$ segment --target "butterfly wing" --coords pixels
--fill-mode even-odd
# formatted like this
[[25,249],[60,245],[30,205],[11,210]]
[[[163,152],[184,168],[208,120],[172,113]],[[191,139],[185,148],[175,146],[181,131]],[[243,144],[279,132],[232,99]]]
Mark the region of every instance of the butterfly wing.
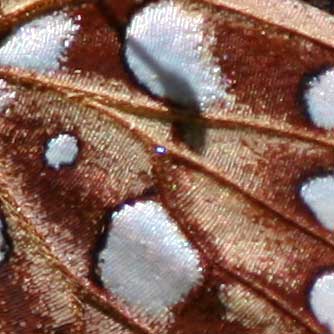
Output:
[[[2,315],[3,332],[51,331],[69,333],[121,333],[140,332],[201,333],[205,332],[240,333],[320,333],[331,325],[312,311],[309,291],[320,273],[333,267],[333,232],[324,226],[313,206],[307,206],[300,190],[304,183],[331,173],[333,164],[333,132],[315,123],[305,94],[310,87],[330,68],[334,53],[331,39],[332,17],[298,2],[218,1],[209,2],[174,1],[143,5],[128,1],[122,6],[110,1],[60,7],[64,2],[47,3],[50,13],[38,2],[3,2],[0,24],[4,31],[14,24],[18,27],[5,37],[0,48],[1,69],[0,129],[1,199],[12,244],[12,251],[2,269],[3,288],[0,292],[8,312]],[[105,239],[119,242],[104,261],[114,258],[114,253],[124,260],[112,263],[110,290],[101,277],[104,267],[99,260],[101,250],[109,249]],[[180,36],[188,36],[188,41],[180,39],[179,49],[170,49],[178,61],[173,62],[156,48],[156,27],[165,44]],[[164,247],[177,244],[180,234],[188,249],[178,251],[179,263],[160,255],[176,250]],[[156,226],[147,227],[145,217],[156,224],[166,220],[166,231],[174,230],[164,238],[153,233]],[[136,18],[151,29],[153,39],[149,41],[136,25]],[[60,138],[72,139],[75,147],[59,158],[63,143]],[[189,283],[184,290],[175,286],[175,276]],[[164,295],[154,288],[156,282],[167,288]],[[24,12],[32,16],[17,26],[17,20],[22,20]],[[123,231],[118,217],[123,217],[122,224],[129,224],[129,230]],[[159,16],[160,8],[174,20]],[[118,277],[124,280],[121,288],[115,287]],[[160,73],[151,80],[146,73]],[[27,39],[39,35],[39,43]],[[161,268],[158,261],[165,261],[167,268]],[[138,245],[145,244],[143,257]],[[198,254],[199,261],[187,263]],[[182,298],[173,300],[175,290]],[[181,29],[173,31],[169,22]],[[113,224],[117,239],[112,239]],[[134,214],[128,218],[129,206]],[[161,28],[156,21],[168,25]],[[182,96],[193,97],[190,102]],[[17,309],[24,309],[17,317]]]

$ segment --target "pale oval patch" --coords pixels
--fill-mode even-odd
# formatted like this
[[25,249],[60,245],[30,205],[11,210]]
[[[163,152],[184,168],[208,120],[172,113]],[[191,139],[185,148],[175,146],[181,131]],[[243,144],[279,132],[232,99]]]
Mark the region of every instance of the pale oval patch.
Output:
[[4,261],[7,255],[9,248],[9,246],[4,233],[5,225],[4,227],[4,223],[0,218],[0,263]]
[[321,225],[325,228],[331,231],[334,231],[334,175],[328,175],[326,176],[320,176],[307,181],[302,186],[300,190],[300,195],[305,203],[310,209],[313,213]]
[[14,104],[16,97],[16,91],[10,89],[9,86],[5,80],[1,79],[0,80],[0,114],[3,113],[4,113]]
[[167,153],[167,148],[163,146],[159,146],[161,145],[155,147],[155,153],[159,155],[166,155]]
[[307,110],[312,121],[316,126],[329,130],[334,128],[334,67],[316,76],[309,82],[307,87],[304,93],[304,100],[306,104]]
[[53,138],[48,142],[45,153],[45,158],[48,165],[53,168],[58,169],[63,166],[70,165],[74,163],[78,155],[79,151],[78,140],[73,136],[69,134],[61,134]]
[[172,1],[161,1],[158,3],[150,4],[134,16],[127,29],[125,56],[130,68],[140,82],[155,95],[168,98],[182,106],[202,109],[206,108],[209,104],[225,97],[227,84],[222,78],[221,70],[209,49],[216,41],[212,31],[209,36],[204,30],[205,18],[203,13],[182,8],[182,4]]
[[222,284],[219,286],[218,297],[223,306],[225,306],[227,305],[228,293],[227,285],[226,284]]
[[310,292],[310,305],[314,314],[320,323],[328,327],[330,333],[334,333],[334,271],[333,273],[329,273],[319,277],[313,286]]
[[101,274],[101,279],[105,288],[134,308],[138,308],[153,317],[161,317],[165,315],[170,307],[182,301],[193,288],[202,280],[202,270],[198,253],[189,243],[176,224],[168,215],[164,208],[159,203],[151,201],[138,202],[132,206],[126,205],[119,211],[112,214],[111,226],[108,232],[105,248],[99,253],[98,264]]
[[43,16],[25,24],[19,27],[2,42],[0,48],[0,64],[17,67],[42,71],[49,70],[55,70],[59,69],[62,59],[65,55],[66,49],[70,46],[75,34],[78,30],[79,26],[73,19],[63,12],[55,12],[55,13]]

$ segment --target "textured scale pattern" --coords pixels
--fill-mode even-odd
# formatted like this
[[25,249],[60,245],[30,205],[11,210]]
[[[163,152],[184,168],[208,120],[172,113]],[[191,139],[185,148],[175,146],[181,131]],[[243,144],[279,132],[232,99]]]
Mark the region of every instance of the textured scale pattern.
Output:
[[50,15],[46,15],[24,24],[13,33],[9,35],[7,40],[5,40],[0,48],[0,64],[34,69],[43,71],[50,70],[56,70],[60,67],[61,58],[65,57],[64,50],[70,46],[72,40],[79,26],[75,22],[72,18],[68,18],[66,13],[58,13],[56,12]]
[[[0,333],[101,334],[311,334],[334,333],[333,304],[334,241],[333,228],[333,202],[334,138],[331,102],[334,98],[331,69],[334,65],[334,19],[330,14],[298,0],[169,0],[143,1],[1,0],[0,5],[0,204],[1,212],[0,249]],[[317,5],[330,11],[329,2],[321,1]]]
[[334,179],[333,175],[328,175],[326,176],[320,176],[316,178],[306,181],[301,188],[300,195],[301,193],[301,197],[313,213],[317,219],[320,224],[325,228],[329,230],[334,231],[334,205],[333,201],[334,185]]
[[46,146],[45,153],[45,159],[47,164],[52,168],[59,169],[63,166],[69,165],[73,164],[76,160],[79,152],[78,140],[73,136],[69,134],[59,134],[58,136],[51,138],[48,142]]
[[159,96],[168,98],[182,106],[201,110],[217,100],[226,98],[225,89],[227,85],[219,67],[215,62],[214,57],[209,57],[204,53],[208,51],[210,45],[215,44],[215,36],[211,36],[204,29],[204,18],[200,12],[192,15],[183,14],[183,10],[177,2],[169,1],[162,1],[145,8],[139,13],[135,15],[127,28],[125,56],[130,68],[134,73],[139,81],[149,88],[151,92]]
[[319,320],[331,330],[334,318],[333,313],[334,315],[334,305],[333,301],[334,293],[334,273],[328,273],[320,277],[319,277],[312,288],[310,295],[310,304],[313,311],[316,315]]
[[99,264],[101,272],[101,278],[106,288],[123,299],[130,305],[141,308],[152,317],[161,317],[168,309],[186,296],[192,288],[200,283],[202,269],[198,255],[180,232],[175,224],[161,205],[153,201],[145,201],[130,205],[125,205],[120,211],[112,213],[110,231],[107,236],[106,246],[99,256]]
[[4,221],[0,221],[0,263],[3,262],[8,254],[9,246],[7,238],[5,234],[5,225]]
[[315,126],[329,130],[332,130],[334,127],[334,118],[332,110],[332,106],[334,97],[334,69],[330,68],[314,77],[308,82],[306,86],[306,90],[304,96],[304,101],[310,118],[315,125]]

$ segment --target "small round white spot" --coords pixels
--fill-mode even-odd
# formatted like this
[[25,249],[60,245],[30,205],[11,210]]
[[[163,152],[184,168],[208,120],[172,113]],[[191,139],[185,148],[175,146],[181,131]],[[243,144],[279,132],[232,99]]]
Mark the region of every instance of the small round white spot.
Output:
[[162,146],[156,146],[155,148],[155,152],[159,155],[163,155],[167,154],[167,151],[166,147]]
[[314,77],[309,83],[304,93],[304,99],[306,104],[307,110],[312,121],[316,126],[329,130],[334,128],[334,67],[324,72],[319,75]]
[[317,177],[306,182],[301,186],[300,194],[303,200],[313,213],[321,225],[325,228],[331,231],[334,231],[334,175],[326,175],[328,176]]
[[75,161],[79,152],[78,141],[74,136],[67,134],[61,134],[54,138],[53,138],[48,142],[45,154],[45,158],[49,166],[58,169],[62,166],[69,165],[73,164]]
[[221,70],[211,53],[210,48],[215,42],[215,38],[212,33],[209,38],[204,30],[205,18],[201,13],[185,9],[175,1],[167,1],[163,0],[158,3],[151,4],[135,15],[127,29],[125,55],[130,68],[134,73],[138,80],[155,95],[168,98],[182,106],[197,108],[201,110],[208,106],[209,104],[225,97],[227,84],[222,78]]
[[0,64],[38,70],[42,71],[47,70],[57,70],[60,65],[61,58],[65,56],[65,52],[71,43],[75,34],[79,28],[74,19],[70,18],[66,13],[60,12],[44,16],[36,19],[23,25],[17,29],[2,42],[0,49]]
[[327,326],[330,332],[334,334],[334,273],[330,273],[322,276],[318,278],[311,290],[310,295],[310,304],[313,312],[316,317],[321,324]]
[[108,233],[105,247],[99,255],[99,266],[101,273],[101,278],[104,285],[110,292],[116,295],[133,307],[138,307],[151,316],[161,317],[166,314],[168,308],[180,302],[188,294],[190,290],[198,284],[202,277],[202,271],[198,252],[194,249],[181,232],[175,222],[170,218],[165,210],[160,204],[153,201],[137,202],[134,206],[125,205],[121,211],[113,213],[111,227]]

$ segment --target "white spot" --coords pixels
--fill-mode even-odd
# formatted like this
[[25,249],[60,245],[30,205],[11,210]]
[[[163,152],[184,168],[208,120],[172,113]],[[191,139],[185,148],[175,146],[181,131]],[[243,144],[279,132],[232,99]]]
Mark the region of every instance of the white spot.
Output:
[[155,152],[159,155],[164,155],[168,152],[167,151],[166,147],[162,146],[158,146],[155,148]]
[[222,304],[222,305],[226,306],[227,304],[227,286],[226,284],[222,284],[219,286],[218,297],[219,299]]
[[194,250],[176,224],[168,215],[163,207],[158,203],[151,201],[138,202],[133,206],[125,205],[120,212],[115,212],[112,216],[111,228],[108,234],[105,249],[99,254],[99,265],[101,272],[101,278],[106,288],[119,297],[132,307],[138,307],[151,316],[161,316],[167,314],[168,308],[182,301],[193,287],[197,285],[203,276],[198,252]]
[[16,92],[10,89],[9,86],[5,80],[1,79],[0,80],[0,113],[3,113],[7,111],[13,104],[15,100],[16,96]]
[[334,231],[334,176],[329,174],[328,176],[318,177],[308,181],[303,184],[300,191],[300,194],[305,203],[306,203],[317,219],[323,226],[325,228],[329,230]]
[[65,52],[72,41],[75,33],[79,28],[74,19],[70,18],[66,13],[61,12],[57,12],[52,14],[41,17],[23,25],[17,29],[5,39],[0,48],[0,64],[43,71],[46,70],[57,70],[60,66],[61,59],[65,56]]
[[325,72],[319,75],[314,77],[309,84],[308,88],[306,89],[304,97],[310,117],[313,123],[317,126],[328,130],[334,128],[334,69],[330,69]]
[[329,328],[330,332],[334,334],[334,273],[330,273],[322,276],[317,280],[311,290],[310,295],[310,303],[312,310],[319,322]]
[[166,97],[179,104],[188,107],[198,107],[203,110],[209,104],[225,97],[227,84],[222,78],[221,71],[210,51],[210,47],[215,44],[215,37],[210,33],[204,31],[205,19],[204,14],[184,9],[181,4],[171,1],[161,1],[161,2],[149,5],[136,15],[135,15],[127,29],[125,54],[130,68],[141,83],[145,86],[154,94],[160,97]]
[[0,220],[0,262],[3,262],[7,254],[9,247],[7,243],[6,239],[4,235],[4,224],[2,220]]
[[67,134],[61,134],[54,138],[53,138],[48,142],[47,147],[45,154],[45,157],[48,165],[56,169],[58,169],[62,166],[66,165],[70,165],[74,163],[77,157],[79,150],[78,144],[78,140],[74,136]]

